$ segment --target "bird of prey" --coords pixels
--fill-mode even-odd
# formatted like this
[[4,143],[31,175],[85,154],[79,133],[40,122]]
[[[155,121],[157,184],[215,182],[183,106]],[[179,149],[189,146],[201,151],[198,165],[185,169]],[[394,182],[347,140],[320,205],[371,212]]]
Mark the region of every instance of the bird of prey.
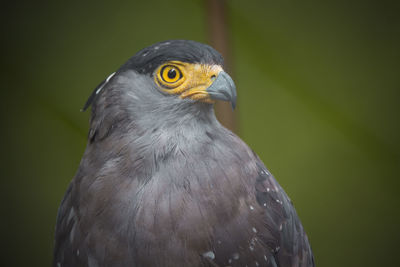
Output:
[[238,266],[305,267],[314,266],[313,254],[303,227],[289,198],[259,158],[241,139],[221,125],[216,119],[213,108],[215,100],[231,101],[233,108],[236,102],[236,87],[230,76],[224,71],[222,56],[210,46],[193,41],[181,40],[171,40],[154,44],[138,52],[97,87],[89,98],[84,108],[91,106],[90,130],[88,136],[88,143],[76,175],[68,187],[59,209],[56,228],[53,267],[79,266],[100,267],[106,266],[159,267],[180,266]]

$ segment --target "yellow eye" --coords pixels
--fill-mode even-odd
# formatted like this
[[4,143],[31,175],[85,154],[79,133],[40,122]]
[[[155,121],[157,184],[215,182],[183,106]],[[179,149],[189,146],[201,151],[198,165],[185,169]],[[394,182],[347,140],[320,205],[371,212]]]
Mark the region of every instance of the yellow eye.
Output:
[[182,73],[178,67],[173,65],[165,65],[167,66],[163,66],[159,72],[159,77],[160,79],[163,83],[164,84],[169,87],[172,86],[174,86],[174,82],[175,83],[182,79]]

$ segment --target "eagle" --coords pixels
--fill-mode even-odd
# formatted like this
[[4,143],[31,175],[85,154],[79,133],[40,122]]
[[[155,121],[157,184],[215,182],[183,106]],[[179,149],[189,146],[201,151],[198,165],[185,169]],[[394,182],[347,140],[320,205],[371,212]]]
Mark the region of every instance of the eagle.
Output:
[[59,207],[56,224],[53,267],[86,266],[92,267],[115,266],[147,267],[194,266],[238,266],[307,267],[314,266],[313,254],[306,234],[290,199],[257,155],[241,139],[218,122],[212,107],[216,100],[229,101],[234,109],[236,102],[236,87],[231,77],[224,71],[222,55],[208,45],[188,40],[168,40],[150,46],[139,51],[117,70],[97,86],[85,104],[84,111],[91,106],[91,115],[87,146],[76,174],[69,186]]

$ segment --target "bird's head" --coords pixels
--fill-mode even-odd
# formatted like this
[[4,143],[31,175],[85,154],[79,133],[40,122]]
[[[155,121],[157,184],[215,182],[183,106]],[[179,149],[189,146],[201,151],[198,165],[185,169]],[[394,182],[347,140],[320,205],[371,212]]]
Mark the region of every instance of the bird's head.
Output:
[[171,40],[155,44],[140,51],[126,63],[121,68],[121,70],[130,69],[134,70],[141,74],[151,76],[158,90],[168,95],[173,95],[181,99],[190,99],[201,102],[212,103],[216,100],[230,101],[234,109],[236,102],[236,88],[231,78],[223,69],[223,58],[217,51],[210,46],[193,41],[181,40]]
[[136,114],[136,118],[141,114],[149,119],[146,114],[158,114],[159,118],[164,113],[170,113],[178,117],[177,113],[185,114],[202,107],[211,107],[215,100],[229,101],[234,109],[236,102],[236,90],[235,85],[231,78],[223,69],[223,58],[217,51],[210,46],[193,41],[181,40],[170,40],[154,44],[141,50],[132,57],[113,74],[100,84],[94,91],[88,100],[84,108],[85,109],[92,104],[94,112],[101,113],[107,108],[109,113],[120,114],[122,109],[130,109],[130,114]]

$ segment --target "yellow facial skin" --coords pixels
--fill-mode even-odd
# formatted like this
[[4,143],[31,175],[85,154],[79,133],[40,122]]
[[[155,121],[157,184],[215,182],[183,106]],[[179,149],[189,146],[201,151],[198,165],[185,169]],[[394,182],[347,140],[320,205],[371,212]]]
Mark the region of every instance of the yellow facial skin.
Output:
[[188,97],[194,100],[197,100],[208,103],[214,103],[206,90],[213,82],[220,72],[223,70],[221,66],[217,65],[196,64],[177,61],[169,61],[155,70],[155,82],[161,87],[163,91],[169,94],[174,94],[179,95],[180,98],[186,98]]

